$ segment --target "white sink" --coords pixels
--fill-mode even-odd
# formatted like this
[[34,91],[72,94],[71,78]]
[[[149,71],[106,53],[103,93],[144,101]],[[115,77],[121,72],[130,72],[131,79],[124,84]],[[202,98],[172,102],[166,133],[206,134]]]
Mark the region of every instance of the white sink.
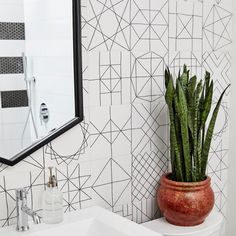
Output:
[[70,213],[65,215],[65,219],[63,223],[52,225],[40,224],[42,225],[35,225],[30,221],[30,231],[21,233],[20,232],[16,232],[14,227],[7,227],[0,230],[0,236],[21,236],[25,235],[30,236],[112,236],[152,236],[162,236],[142,226],[128,220],[122,217],[100,207],[93,207]]

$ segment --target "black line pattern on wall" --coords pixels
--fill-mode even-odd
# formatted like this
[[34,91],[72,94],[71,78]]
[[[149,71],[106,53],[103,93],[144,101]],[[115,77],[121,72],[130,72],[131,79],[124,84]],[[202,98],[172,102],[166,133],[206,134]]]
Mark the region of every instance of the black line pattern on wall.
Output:
[[216,51],[232,43],[232,38],[231,34],[232,28],[230,30],[230,25],[232,18],[232,13],[224,8],[218,5],[213,5],[209,12],[208,12],[206,17],[204,21],[203,30],[204,35],[206,40],[205,43],[208,43],[211,49],[211,51]]
[[129,71],[130,55],[128,52],[120,51],[101,51],[97,52],[95,51],[90,53],[89,53],[91,60],[89,61],[90,71],[90,75],[89,82],[91,94],[90,95],[90,106],[101,106],[129,104],[130,102],[130,73]]
[[[146,1],[140,0],[89,0],[82,2],[83,54],[83,68],[85,111],[85,121],[58,139],[50,143],[15,167],[13,175],[8,167],[0,164],[0,221],[1,227],[15,223],[15,188],[24,186],[30,189],[31,202],[35,210],[41,211],[39,198],[47,180],[46,167],[50,165],[56,166],[60,189],[63,191],[65,212],[73,211],[79,209],[98,204],[105,207],[122,216],[139,223],[145,222],[160,216],[155,197],[156,188],[159,184],[160,176],[168,171],[168,155],[169,151],[167,110],[164,99],[164,69],[167,64],[176,76],[184,63],[188,66],[192,73],[202,78],[205,70],[210,71],[216,84],[215,93],[216,99],[224,87],[230,82],[231,60],[229,46],[232,41],[230,26],[233,15],[226,9],[231,9],[231,5],[219,0],[200,1],[196,0],[150,0]],[[214,190],[216,197],[216,207],[224,216],[226,211],[226,176],[228,168],[228,133],[229,105],[227,96],[222,104],[209,158],[208,174],[212,177]]]
[[85,47],[87,38],[86,29],[86,20],[84,16],[87,14],[87,1],[85,0],[81,0],[81,14],[82,14],[81,18],[81,22],[82,38],[82,49],[85,50],[86,50],[86,45]]
[[135,1],[130,1],[132,11],[130,12],[132,21],[131,20],[130,27],[131,27],[130,32],[131,50],[133,51],[140,48],[144,49],[146,51],[153,51],[158,49],[160,51],[164,51],[164,52],[168,51],[168,1],[160,0],[158,5],[152,0],[148,1],[147,4],[139,4],[142,2],[133,0]]
[[167,128],[168,126],[166,104],[159,102],[161,103],[143,104],[134,104],[132,107],[132,155],[136,156],[144,152],[156,151],[160,152],[163,158],[167,158],[168,147],[167,134]]
[[[131,51],[142,47],[143,50],[148,51],[159,48],[161,50],[168,51],[168,1],[164,0],[161,0],[158,5],[152,0],[148,1],[147,4],[142,4],[140,0],[122,0],[117,2],[115,1],[94,1],[90,0],[88,4],[90,9],[89,18],[86,22],[88,24],[85,26],[87,29],[88,41],[87,50],[91,51],[95,49],[102,48],[109,51],[116,48]],[[109,27],[109,23],[113,23],[113,27]],[[106,22],[105,19],[109,19],[109,22]]]
[[213,188],[215,196],[215,206],[216,210],[217,210],[223,215],[225,219],[227,219],[226,215],[227,199],[227,186],[226,182],[222,183],[221,182],[219,183],[215,182],[213,185]]
[[[86,20],[87,26],[86,24],[88,41],[87,50],[94,50],[95,48],[99,48],[103,47],[103,49],[107,50],[111,50],[115,45],[121,48],[126,50],[130,50],[128,34],[129,34],[129,17],[128,19],[130,9],[129,8],[129,0],[122,0],[118,2],[116,1],[97,1],[89,0],[89,12],[88,14],[90,18]],[[112,27],[109,25],[112,24]]]
[[[129,190],[131,183],[131,177],[127,171],[116,161],[111,158],[105,165],[99,174],[92,186],[92,188],[96,193],[109,207],[113,209],[117,205],[119,205],[119,201],[124,193],[126,192],[124,191],[131,191]],[[108,177],[103,175],[108,171],[110,172]],[[112,193],[109,195],[107,195],[107,192]]]
[[156,205],[156,199],[154,198],[151,198],[140,201],[134,202],[133,203],[133,216],[132,220],[138,223],[143,223],[157,218],[160,217],[160,213]]
[[221,110],[219,112],[219,119],[217,121],[216,127],[214,131],[213,139],[217,140],[215,139],[221,138],[226,134],[227,134],[229,126],[229,106],[228,102],[223,101],[221,105]]
[[155,198],[156,194],[156,189],[159,187],[158,182],[160,178],[168,169],[168,161],[167,159],[163,160],[164,159],[160,154],[153,152],[150,153],[150,154],[146,152],[142,155],[140,154],[136,157],[133,160],[133,165],[132,163],[133,171],[132,169],[133,183],[133,191],[132,189],[133,200],[136,200],[141,201],[142,199],[146,199]]
[[[132,203],[134,204],[138,202],[146,200],[155,198],[156,189],[158,188],[160,178],[162,174],[168,172],[168,152],[169,148],[167,138],[167,122],[166,105],[161,102],[153,102],[149,104],[133,104],[132,109],[132,179]],[[141,214],[142,210],[139,213]]]
[[148,52],[134,59],[134,62],[132,66],[131,77],[131,82],[133,90],[132,102],[135,102],[137,100],[141,100],[141,102],[153,102],[163,97],[164,95],[164,80],[163,76],[164,70],[166,66],[164,58],[154,52]]
[[228,167],[227,160],[228,151],[229,151],[225,146],[224,148],[223,140],[221,139],[217,139],[214,144],[214,146],[213,144],[210,151],[209,160],[208,173],[212,176],[216,177],[218,180],[222,180],[224,176],[223,175],[224,172],[227,171]]
[[53,142],[48,144],[46,147],[45,153],[50,155],[51,160],[55,160],[58,166],[59,165],[63,163],[69,164],[73,161],[78,161],[81,155],[82,155],[85,153],[86,149],[88,146],[88,141],[89,135],[88,131],[89,125],[85,122],[83,120],[83,122],[79,124],[80,130],[79,128],[78,137],[78,142],[74,151],[72,150],[69,151],[73,153],[71,154],[68,153],[65,155],[58,152],[56,147],[54,147],[54,143]]
[[[224,89],[230,82],[231,61],[232,59],[229,53],[223,52],[206,52],[202,54],[203,60],[203,65],[204,69],[210,72],[215,81],[215,85],[214,96],[218,99],[221,93],[222,93]],[[226,91],[226,95],[228,95],[230,91]]]
[[132,220],[133,215],[132,212],[132,206],[127,204],[125,205],[123,205],[115,207],[113,210],[114,213],[121,215],[121,216],[129,219]]
[[113,212],[118,214],[124,217],[137,223],[143,223],[151,220],[160,217],[160,212],[157,207],[156,204],[156,199],[154,198],[148,198],[150,199],[145,199],[141,201],[136,201],[131,204],[124,204],[120,206],[115,207],[113,210]]
[[88,174],[82,174],[81,172],[81,168],[80,164],[79,164],[74,167],[66,166],[66,173],[63,168],[63,170],[58,169],[57,172],[57,176],[59,184],[59,189],[64,193],[63,195],[65,208],[65,212],[73,211],[77,209],[82,209],[84,203],[88,201],[92,200],[92,198],[89,191],[90,187],[88,183],[92,175]]
[[[129,114],[130,106],[129,106],[122,109],[124,114],[119,114],[119,110],[117,111],[114,107],[110,107],[103,112],[101,117],[96,113],[103,111],[99,109],[95,110],[94,117],[91,117],[90,126],[90,149],[97,155],[101,154],[96,150],[102,146],[103,148],[102,152],[105,152],[105,147],[107,150],[107,154],[114,157],[116,156],[120,156],[119,152],[124,150],[119,150],[122,144],[127,150],[126,151],[127,154],[130,153],[129,148],[131,144],[131,114]],[[100,121],[99,119],[103,119]]]
[[200,51],[202,48],[202,31],[203,11],[202,13],[203,4],[198,1],[183,1],[175,0],[169,2],[170,6],[169,17],[170,30],[169,31],[169,43],[170,47],[169,50],[178,51],[182,49],[192,51]]
[[221,4],[219,3],[223,0],[215,0],[217,4]]
[[172,71],[173,71],[175,76],[178,76],[178,74],[182,66],[182,65],[186,64],[190,70],[191,74],[192,75],[196,75],[200,78],[202,78],[202,56],[200,52],[186,51],[179,51],[177,52],[173,52],[169,54],[169,66]]
[[119,103],[122,104],[122,54],[121,51],[117,63],[112,63],[111,53],[109,53],[109,63],[107,64],[103,64],[101,60],[101,54],[99,54],[99,87],[100,101],[100,105],[102,105],[103,96],[104,97],[109,96],[110,104],[113,105],[113,100],[119,100]]

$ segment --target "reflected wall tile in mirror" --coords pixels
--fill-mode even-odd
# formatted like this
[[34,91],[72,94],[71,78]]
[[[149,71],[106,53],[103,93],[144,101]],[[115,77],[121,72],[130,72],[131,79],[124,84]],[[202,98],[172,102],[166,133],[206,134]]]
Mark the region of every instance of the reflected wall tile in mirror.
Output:
[[[16,154],[24,148],[28,146],[30,138],[33,143],[68,122],[75,117],[74,85],[73,50],[74,46],[73,41],[73,22],[77,20],[73,18],[72,5],[73,1],[63,0],[0,0],[0,112],[3,112],[3,119],[0,120],[0,125],[4,126],[4,134],[0,131],[0,140],[6,143],[9,141],[14,148],[9,145],[5,145],[4,150],[10,149],[10,154],[4,151],[0,149],[0,157],[12,158],[13,148]],[[45,117],[43,115],[42,104],[47,111]],[[17,135],[13,131],[13,125],[16,129]]]
[[4,22],[0,22],[0,40],[24,40],[25,38],[25,27],[24,23],[5,22]]
[[22,57],[0,57],[0,74],[22,74],[23,72],[23,62]]
[[0,8],[0,22],[24,22],[24,0],[1,0],[0,3],[1,7]]
[[28,102],[28,98],[27,91],[25,90],[19,90],[15,91],[2,91],[1,94],[1,106],[2,108],[19,107],[27,107],[29,103]]
[[5,91],[20,90],[24,90],[26,89],[26,85],[24,79],[23,80],[24,76],[23,74],[1,74],[0,77],[0,83],[1,91]]
[[13,57],[21,55],[25,50],[25,41],[23,40],[0,40],[0,58],[1,56],[3,57],[7,56],[9,57]]
[[13,107],[15,108],[1,109],[1,113],[0,118],[3,124],[4,123],[24,123],[27,118],[28,112],[28,107]]

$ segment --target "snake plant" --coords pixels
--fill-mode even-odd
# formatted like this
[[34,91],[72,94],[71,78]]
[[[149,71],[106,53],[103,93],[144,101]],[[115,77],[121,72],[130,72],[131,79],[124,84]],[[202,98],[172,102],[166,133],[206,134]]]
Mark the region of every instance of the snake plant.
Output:
[[208,122],[208,119],[211,113],[212,102],[213,98],[214,84],[209,72],[206,72],[204,80],[198,81],[196,76],[191,77],[186,65],[184,65],[182,74],[179,73],[178,78],[174,81],[173,77],[168,67],[165,71],[165,84],[166,88],[165,99],[169,110],[170,130],[170,150],[172,173],[171,178],[176,181],[183,182],[196,182],[203,181],[206,177],[206,170],[212,137],[217,117],[223,97],[229,85],[225,88],[216,104],[216,105]]

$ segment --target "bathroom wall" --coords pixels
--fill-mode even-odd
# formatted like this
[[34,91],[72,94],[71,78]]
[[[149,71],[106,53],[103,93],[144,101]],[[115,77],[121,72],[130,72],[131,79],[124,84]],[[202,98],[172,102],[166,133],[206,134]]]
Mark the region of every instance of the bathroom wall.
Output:
[[[148,221],[160,215],[155,203],[155,196],[160,176],[168,171],[168,126],[167,111],[164,99],[163,71],[167,64],[175,74],[184,63],[188,65],[192,72],[202,78],[205,70],[210,70],[215,81],[215,102],[223,88],[230,82],[231,57],[230,53],[232,10],[231,1],[225,0],[209,0],[205,1],[191,0],[186,1],[182,0],[124,0],[116,1],[82,0],[84,102],[85,119],[82,123],[29,157],[14,167],[0,166],[0,221],[1,227],[15,223],[15,188],[24,186],[29,189],[31,206],[40,211],[41,207],[41,194],[47,181],[48,172],[46,167],[51,165],[57,167],[57,177],[59,181],[59,187],[64,194],[65,213],[98,204],[138,223]],[[228,156],[228,127],[229,95],[228,92],[221,107],[210,154],[210,161],[208,171],[213,181],[213,186],[216,198],[215,208],[226,216]],[[64,7],[60,4],[56,7]]]
[[9,157],[14,155],[22,149],[21,145],[28,143],[30,136],[29,130],[27,128],[23,138],[22,139],[23,128],[26,121],[28,106],[28,101],[25,83],[24,83],[22,54],[25,50],[24,14],[24,9],[23,0],[0,0],[0,156]]

